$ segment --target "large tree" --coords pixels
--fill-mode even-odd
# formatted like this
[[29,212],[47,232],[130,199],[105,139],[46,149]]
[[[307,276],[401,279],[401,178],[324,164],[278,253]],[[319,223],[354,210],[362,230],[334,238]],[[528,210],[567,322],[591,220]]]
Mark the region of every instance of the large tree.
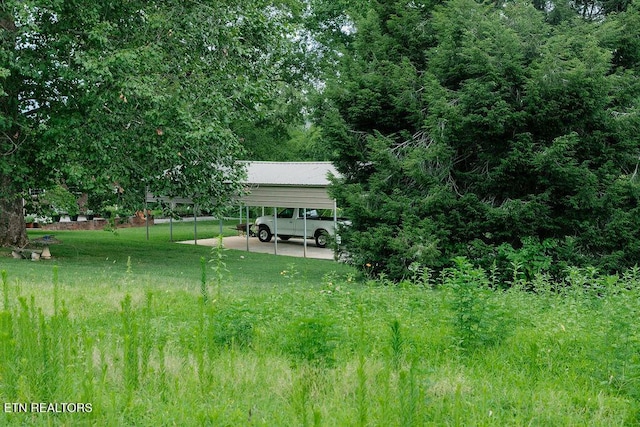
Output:
[[231,124],[243,120],[251,121],[269,114],[265,106],[292,81],[289,75],[283,77],[283,65],[292,55],[289,19],[300,11],[296,1],[268,2],[250,0],[230,1],[175,2],[111,1],[2,1],[0,47],[2,88],[0,105],[0,245],[22,245],[26,241],[21,201],[28,188],[43,188],[56,183],[106,197],[113,193],[114,186],[120,189],[119,203],[140,204],[146,187],[156,194],[191,196],[201,205],[222,206],[239,190],[238,184],[243,172],[234,161],[242,152],[242,146]]
[[[12,168],[10,163],[6,159],[10,156],[25,155],[18,150],[24,139],[20,125],[17,119],[19,114],[18,95],[14,92],[17,85],[15,71],[10,69],[14,56],[12,52],[15,48],[15,34],[17,30],[13,14],[7,11],[3,1],[3,8],[0,16],[1,44],[2,61],[0,65],[0,76],[4,83],[0,92],[0,107],[2,115],[0,124],[1,128],[0,141],[0,156],[0,235],[4,235],[3,244],[23,244],[26,240],[26,233],[21,225],[23,221],[22,214],[22,197],[15,189],[14,181],[20,176],[22,171]],[[12,174],[18,175],[13,179]]]
[[598,20],[575,14],[556,23],[550,16],[552,10],[540,11],[525,3],[508,2],[497,7],[468,0],[451,0],[439,6],[429,2],[371,2],[368,12],[355,16],[355,39],[341,61],[342,67],[328,85],[321,121],[325,135],[336,156],[335,162],[345,178],[335,185],[335,192],[353,222],[342,238],[354,263],[366,270],[402,278],[417,266],[439,268],[448,265],[454,256],[466,256],[486,266],[501,261],[501,254],[517,252],[524,242],[555,261],[595,264],[609,270],[632,266],[640,256],[639,238],[640,196],[637,167],[639,152],[638,70],[631,47],[638,35],[637,6],[629,6],[625,12]]

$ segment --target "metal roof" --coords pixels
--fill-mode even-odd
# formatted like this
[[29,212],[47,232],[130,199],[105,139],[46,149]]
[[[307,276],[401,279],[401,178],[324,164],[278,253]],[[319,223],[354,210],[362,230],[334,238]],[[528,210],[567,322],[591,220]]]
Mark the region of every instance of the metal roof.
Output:
[[339,177],[339,174],[331,162],[279,162],[257,161],[244,161],[240,163],[246,164],[247,176],[246,183],[251,186],[255,185],[282,186],[294,186],[327,187],[330,183],[328,177],[329,173]]

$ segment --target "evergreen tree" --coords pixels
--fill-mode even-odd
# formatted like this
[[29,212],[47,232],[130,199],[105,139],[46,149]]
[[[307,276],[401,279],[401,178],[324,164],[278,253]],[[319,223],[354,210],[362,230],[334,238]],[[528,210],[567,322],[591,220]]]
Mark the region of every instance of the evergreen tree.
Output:
[[577,14],[557,25],[548,19],[548,14],[518,1],[497,7],[468,0],[452,0],[440,6],[415,2],[372,2],[368,12],[356,19],[356,31],[351,50],[342,58],[340,72],[329,84],[321,119],[325,135],[344,179],[335,183],[334,192],[354,224],[343,232],[343,240],[354,264],[374,273],[384,273],[396,279],[406,276],[412,264],[442,269],[456,256],[465,256],[487,267],[493,264],[508,266],[504,253],[517,253],[524,244],[534,245],[543,257],[562,263],[592,264],[610,270],[632,266],[640,258],[637,166],[639,150],[637,134],[639,122],[637,72],[629,45],[638,33],[635,5],[622,14],[607,16],[606,20],[583,19]]

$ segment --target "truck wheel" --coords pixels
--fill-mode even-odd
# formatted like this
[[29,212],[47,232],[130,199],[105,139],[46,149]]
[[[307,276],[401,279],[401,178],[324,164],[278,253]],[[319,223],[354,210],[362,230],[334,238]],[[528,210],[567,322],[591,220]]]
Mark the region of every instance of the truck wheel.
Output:
[[260,225],[258,233],[258,239],[262,242],[270,242],[272,238],[272,235],[268,227],[264,225]]
[[326,230],[317,230],[315,234],[315,238],[316,246],[321,248],[325,248],[327,246],[328,240],[328,234]]

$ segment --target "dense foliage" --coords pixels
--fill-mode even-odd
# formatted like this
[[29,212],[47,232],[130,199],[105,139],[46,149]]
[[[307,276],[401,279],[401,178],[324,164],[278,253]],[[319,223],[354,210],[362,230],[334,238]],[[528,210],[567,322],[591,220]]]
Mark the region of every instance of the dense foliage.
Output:
[[486,267],[508,268],[513,262],[527,264],[529,274],[570,265],[593,265],[608,271],[630,267],[640,260],[640,192],[638,169],[640,116],[637,41],[640,30],[640,4],[633,2],[617,14],[584,14],[554,3],[539,10],[524,1],[490,5],[469,0],[453,0],[437,6],[431,1],[401,2],[369,2],[369,7],[351,14],[354,29],[349,42],[343,44],[339,72],[334,74],[320,103],[323,130],[343,178],[335,182],[334,191],[354,226],[343,231],[343,240],[354,264],[367,271],[400,279],[419,267],[443,268],[462,255]]
[[300,8],[297,1],[265,2],[261,1],[155,2],[136,1],[94,2],[32,0],[28,1],[2,1],[0,12],[0,114],[0,244],[22,244],[26,240],[21,199],[29,188],[48,188],[55,184],[89,194],[96,200],[90,208],[98,211],[101,202],[141,208],[146,187],[156,194],[191,197],[208,208],[225,206],[238,190],[243,172],[235,161],[245,150],[233,124],[268,120],[277,102],[295,90],[299,70],[294,66],[300,50],[291,36]]

